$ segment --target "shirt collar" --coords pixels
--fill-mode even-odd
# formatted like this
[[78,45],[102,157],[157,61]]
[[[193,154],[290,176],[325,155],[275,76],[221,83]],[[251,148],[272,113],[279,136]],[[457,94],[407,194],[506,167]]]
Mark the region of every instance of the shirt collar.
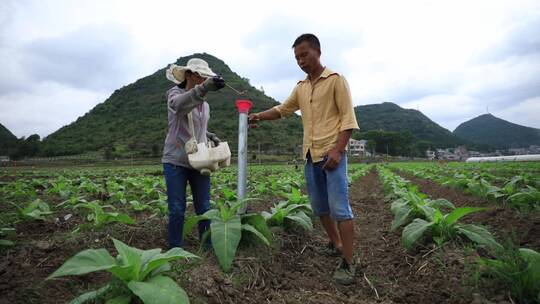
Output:
[[[319,77],[319,79],[323,78],[327,78],[333,75],[337,75],[338,74],[334,72],[330,69],[326,67],[325,67],[322,73]],[[304,80],[300,81],[299,82],[299,83],[304,82],[309,82],[309,75],[306,75],[306,78]]]

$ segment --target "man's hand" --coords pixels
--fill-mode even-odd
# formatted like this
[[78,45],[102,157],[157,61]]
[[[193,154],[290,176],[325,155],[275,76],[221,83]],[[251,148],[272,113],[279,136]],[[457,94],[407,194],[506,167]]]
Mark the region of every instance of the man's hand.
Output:
[[251,128],[256,128],[259,121],[273,120],[281,118],[280,112],[274,108],[267,109],[269,110],[251,114],[248,117],[248,121],[250,129]]
[[256,128],[257,126],[257,124],[260,120],[259,113],[251,113],[253,114],[249,114],[248,119],[248,123],[250,128]]
[[332,170],[336,168],[339,164],[341,160],[341,152],[334,148],[333,147],[326,155],[327,159],[325,163],[322,168],[324,170]]
[[203,82],[203,86],[206,91],[216,91],[223,88],[225,85],[225,80],[220,76],[214,76],[208,78]]

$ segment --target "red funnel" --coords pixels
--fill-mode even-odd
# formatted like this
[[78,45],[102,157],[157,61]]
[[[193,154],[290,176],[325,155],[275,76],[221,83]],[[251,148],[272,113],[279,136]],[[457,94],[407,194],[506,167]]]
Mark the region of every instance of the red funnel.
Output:
[[252,106],[252,102],[249,100],[237,100],[236,103],[237,108],[240,114],[241,113],[248,113]]

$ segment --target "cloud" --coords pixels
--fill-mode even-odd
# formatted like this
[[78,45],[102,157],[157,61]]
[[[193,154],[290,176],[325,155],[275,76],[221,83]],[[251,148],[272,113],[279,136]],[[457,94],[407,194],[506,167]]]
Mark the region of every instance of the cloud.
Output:
[[429,95],[411,102],[401,104],[402,107],[409,108],[418,109],[432,120],[440,124],[451,131],[455,129],[460,123],[484,113],[486,108],[481,114],[483,105],[474,98],[469,96],[463,95],[441,94],[438,95]]
[[502,31],[500,39],[496,40],[492,45],[486,48],[484,52],[479,53],[476,57],[475,60],[479,62],[495,62],[506,59],[509,57],[519,57],[534,54],[538,54],[540,51],[540,9],[537,7],[530,9],[523,17],[523,15],[509,23],[503,31]]
[[514,123],[526,126],[535,128],[540,129],[540,96],[531,98],[515,104],[512,106],[502,110],[493,111],[493,114],[498,117]]
[[110,23],[106,24],[83,26],[59,35],[48,36],[23,43],[7,45],[0,48],[0,64],[4,72],[0,74],[0,121],[18,137],[38,133],[42,138],[68,124],[103,100],[115,89],[137,79],[136,51],[131,34],[125,27]]
[[104,90],[102,89],[114,90],[121,84],[132,79],[133,63],[136,62],[134,55],[134,44],[130,34],[125,28],[112,24],[80,27],[76,30],[57,37],[34,40],[22,47],[23,58],[20,65],[31,82],[51,81],[66,85],[83,89]]
[[[0,1],[0,108],[0,122],[5,123],[19,136],[37,133],[45,135],[74,120],[121,86],[152,73],[178,58],[196,52],[207,52],[225,61],[235,72],[249,79],[255,87],[263,86],[267,94],[281,101],[287,97],[298,80],[306,76],[296,65],[291,44],[300,33],[311,32],[316,34],[322,42],[322,63],[347,77],[355,105],[392,101],[408,108],[418,108],[436,122],[450,129],[467,120],[485,113],[486,105],[496,115],[521,124],[538,125],[540,113],[534,105],[540,95],[540,3],[535,0],[498,1],[494,0],[432,2],[428,1],[361,1],[354,4],[338,1],[330,5],[323,1],[284,1],[258,2],[238,0],[211,2],[202,15],[186,13],[186,4],[173,0],[159,1],[152,4],[122,0],[84,2],[64,0],[51,1],[23,0]],[[40,109],[40,116],[25,117],[33,109]],[[184,28],[186,24],[195,25],[193,30]]]
[[78,117],[84,114],[80,109],[90,109],[95,106],[98,102],[104,100],[107,96],[106,94],[88,90],[74,88],[54,82],[42,82],[32,87],[32,90],[22,93],[9,94],[0,96],[0,121],[18,137],[27,136],[31,134],[37,133],[43,138],[63,126],[72,122]]
[[[487,106],[493,113],[505,115],[529,104],[526,100],[535,100],[540,94],[540,16],[538,3],[519,6],[506,7],[499,2],[494,2],[490,14],[480,15],[470,14],[485,5],[477,1],[467,14],[456,13],[456,7],[450,7],[447,15],[422,14],[410,23],[401,23],[397,20],[377,32],[368,31],[361,46],[348,50],[346,56],[353,65],[353,73],[349,80],[356,104],[377,103],[383,101],[392,101],[409,108],[418,108],[434,121],[451,130],[464,121],[485,113]],[[516,115],[508,115],[518,123],[533,126],[540,122],[540,112],[532,111],[526,120]],[[449,21],[455,17],[459,17],[459,23]],[[400,24],[401,29],[396,29],[396,24]]]
[[349,29],[345,29],[335,24],[327,23],[313,24],[308,18],[299,16],[291,16],[280,14],[274,14],[267,17],[250,33],[243,38],[242,45],[245,54],[234,59],[233,64],[239,66],[241,74],[251,75],[250,80],[257,85],[262,85],[271,96],[282,101],[288,96],[298,81],[305,78],[305,74],[298,66],[295,59],[292,44],[299,35],[306,33],[313,33],[320,39],[322,53],[321,62],[334,70],[344,73],[348,66],[343,57],[344,51],[359,44],[360,35]]

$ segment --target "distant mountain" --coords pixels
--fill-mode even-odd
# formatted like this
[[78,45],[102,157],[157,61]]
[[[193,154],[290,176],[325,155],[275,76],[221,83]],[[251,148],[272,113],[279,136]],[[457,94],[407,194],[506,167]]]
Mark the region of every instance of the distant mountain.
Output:
[[467,141],[459,138],[446,129],[431,120],[419,111],[411,109],[404,109],[396,104],[388,102],[380,104],[374,104],[358,106],[354,108],[361,132],[373,130],[378,130],[400,132],[408,131],[414,136],[416,141],[428,141],[434,144],[435,147],[451,147],[463,144],[471,144]]
[[[167,127],[167,114],[165,92],[175,85],[165,78],[165,67],[150,75],[117,90],[106,100],[72,123],[63,127],[43,140],[42,153],[49,155],[76,154],[88,151],[95,151],[107,148],[119,153],[134,151],[140,154],[161,154]],[[224,141],[228,141],[231,149],[237,150],[238,116],[235,99],[249,99],[254,102],[253,111],[260,111],[274,106],[279,103],[249,84],[249,80],[236,74],[221,60],[211,55],[204,53],[178,58],[176,65],[185,65],[190,58],[197,57],[206,60],[214,72],[224,77],[227,83],[239,90],[248,90],[244,96],[239,96],[227,87],[217,92],[211,92],[207,96],[211,111],[211,118],[209,122],[209,131],[214,132]],[[302,131],[301,122],[295,114],[291,117],[274,122],[263,123],[261,128],[250,130],[248,145],[252,151],[260,149],[270,153],[291,153],[302,141]]]
[[9,130],[4,126],[0,123],[0,155],[9,155],[12,150],[16,149],[17,141],[17,137]]
[[491,114],[484,114],[461,124],[452,132],[458,137],[479,143],[488,144],[500,149],[527,147],[531,145],[540,145],[540,129],[531,128],[512,123],[496,117]]

